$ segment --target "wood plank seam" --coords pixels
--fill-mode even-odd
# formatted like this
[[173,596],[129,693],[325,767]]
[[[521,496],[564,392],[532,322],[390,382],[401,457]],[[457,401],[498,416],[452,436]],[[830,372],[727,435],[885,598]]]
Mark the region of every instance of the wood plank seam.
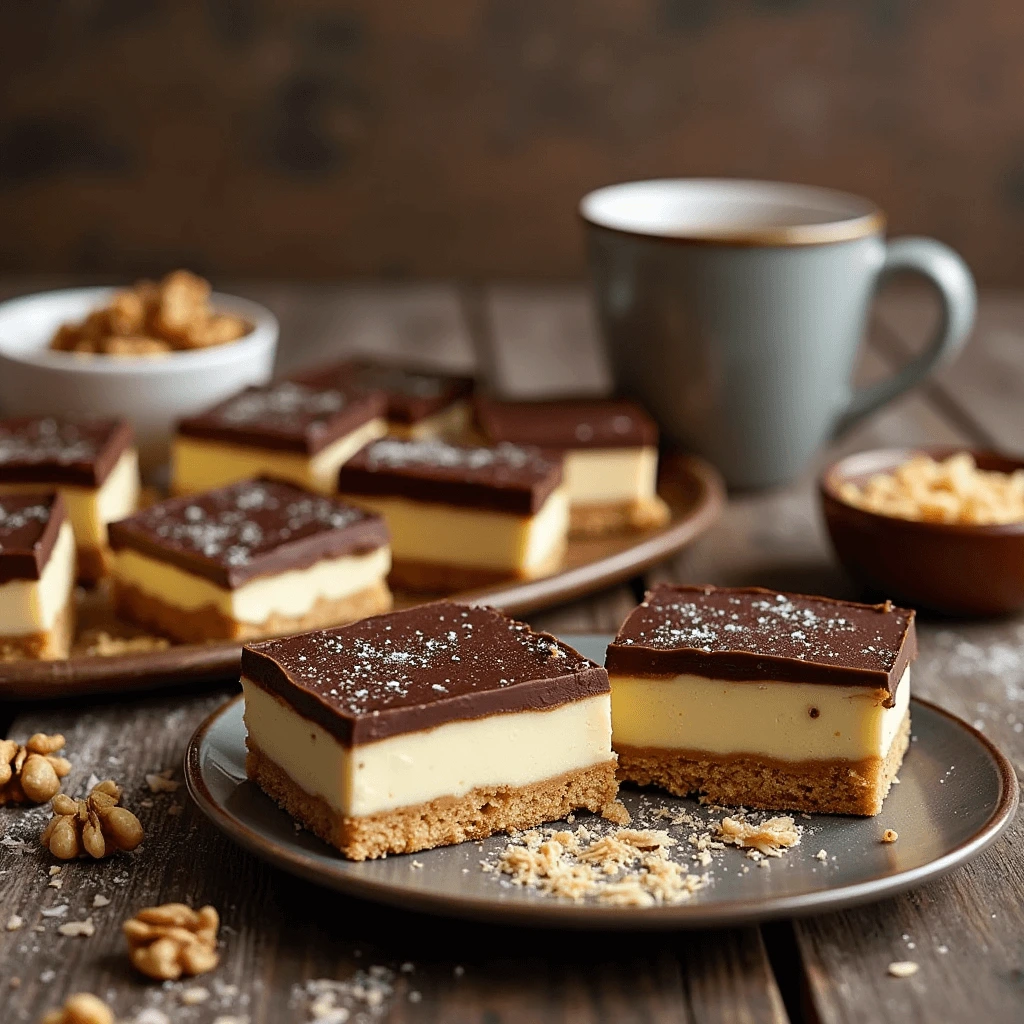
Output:
[[[1000,446],[998,439],[984,427],[943,383],[934,377],[930,377],[918,386],[921,392],[935,408],[957,429],[966,435],[973,443],[985,448],[999,450]],[[884,358],[896,367],[903,365],[915,355],[907,341],[891,326],[880,318],[875,318],[870,344]]]

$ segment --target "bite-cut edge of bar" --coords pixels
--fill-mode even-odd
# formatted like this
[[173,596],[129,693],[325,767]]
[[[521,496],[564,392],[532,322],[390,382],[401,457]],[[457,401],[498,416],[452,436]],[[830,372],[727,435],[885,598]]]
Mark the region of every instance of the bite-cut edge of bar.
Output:
[[615,759],[523,786],[481,786],[460,797],[444,796],[416,805],[359,817],[344,816],[319,797],[309,794],[296,784],[287,773],[247,738],[246,775],[301,824],[352,860],[364,860],[392,853],[409,853],[486,837],[500,831],[523,829],[563,818],[573,810],[584,808],[596,813],[615,799],[618,790]]
[[910,743],[910,715],[908,710],[886,755],[853,762],[847,759],[787,762],[742,753],[726,755],[655,748],[634,748],[617,745],[620,780],[656,786],[680,797],[698,794],[708,802],[730,806],[740,805],[752,808],[872,816],[879,812]]

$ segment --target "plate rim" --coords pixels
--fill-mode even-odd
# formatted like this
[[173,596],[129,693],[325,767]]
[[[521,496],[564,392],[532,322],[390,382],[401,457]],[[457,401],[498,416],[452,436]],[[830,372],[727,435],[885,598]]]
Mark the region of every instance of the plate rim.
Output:
[[[456,592],[446,599],[469,604],[490,604],[511,615],[527,614],[584,596],[639,574],[686,547],[716,522],[726,501],[726,484],[717,469],[699,456],[671,452],[662,455],[662,474],[677,466],[674,475],[696,484],[698,492],[691,509],[681,518],[624,549],[537,580],[514,581],[490,587]],[[0,663],[0,702],[20,700],[44,701],[75,696],[135,692],[213,682],[237,674],[242,642],[218,642],[206,644],[178,644],[149,652],[110,656],[82,656],[50,662],[28,661]]]
[[[978,856],[1001,835],[1014,818],[1019,802],[1019,783],[1011,762],[990,739],[959,716],[924,698],[912,697],[911,702],[945,718],[980,744],[996,767],[1000,783],[1000,796],[983,825],[967,839],[928,863],[882,878],[799,895],[735,900],[725,904],[684,903],[641,908],[575,903],[504,903],[479,897],[461,897],[396,889],[386,883],[329,872],[305,853],[290,850],[258,832],[226,810],[211,793],[201,770],[201,749],[212,726],[243,698],[240,693],[207,716],[190,739],[184,757],[184,775],[189,795],[210,821],[238,845],[282,870],[345,895],[438,916],[520,926],[551,927],[570,930],[603,929],[654,930],[730,927],[841,910],[891,897],[943,876]],[[574,634],[567,634],[562,638],[571,644]]]

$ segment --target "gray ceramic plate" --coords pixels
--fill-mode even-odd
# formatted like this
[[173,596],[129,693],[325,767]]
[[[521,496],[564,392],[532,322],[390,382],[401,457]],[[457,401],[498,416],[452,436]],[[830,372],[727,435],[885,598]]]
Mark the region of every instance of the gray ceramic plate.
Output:
[[[499,922],[578,928],[691,928],[727,925],[830,910],[878,899],[918,885],[968,861],[992,843],[1012,818],[1018,802],[1018,786],[1011,764],[981,733],[927,701],[912,702],[913,741],[900,774],[901,784],[893,788],[880,815],[872,819],[825,816],[797,819],[806,827],[802,843],[766,868],[758,868],[732,848],[716,854],[711,883],[685,903],[644,909],[562,901],[510,883],[481,870],[479,860],[504,848],[508,837],[362,863],[348,862],[310,833],[294,829],[291,819],[245,778],[242,705],[240,697],[214,713],[196,732],[187,751],[185,770],[190,794],[216,825],[247,849],[288,871],[346,893],[407,908]],[[621,797],[637,823],[666,827],[652,818],[654,809],[667,805],[711,817],[693,801],[626,788]],[[568,636],[566,641],[601,663],[609,636]],[[899,831],[897,843],[882,844],[879,838],[887,827]],[[822,848],[829,856],[823,863],[814,856]]]

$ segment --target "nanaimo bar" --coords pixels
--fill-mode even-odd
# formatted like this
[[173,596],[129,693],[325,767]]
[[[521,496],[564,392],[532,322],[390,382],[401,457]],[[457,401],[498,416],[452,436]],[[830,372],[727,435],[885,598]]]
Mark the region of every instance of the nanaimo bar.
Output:
[[172,448],[172,492],[190,494],[263,475],[290,481],[306,488],[328,494],[333,492],[339,466],[368,442],[385,434],[384,399],[379,393],[356,394],[332,387],[312,387],[287,380],[260,387],[251,387],[199,415],[180,421]]
[[409,441],[387,438],[370,443],[340,469],[337,490],[349,500],[383,515],[388,523],[394,559],[391,580],[394,586],[434,593],[484,585],[508,578],[534,578],[553,572],[561,563],[566,547],[568,507],[560,463],[536,450],[506,444],[493,447],[459,447],[440,440]]
[[391,563],[386,526],[381,517],[280,481],[258,480],[243,482],[195,496],[170,499],[112,525],[114,601],[118,614],[147,628],[184,642],[269,636],[334,625],[390,609],[392,600],[385,580]]
[[441,437],[458,441],[470,427],[472,417],[471,398],[474,386],[473,378],[438,373],[360,357],[348,360],[331,366],[311,369],[295,375],[292,379],[316,386],[337,387],[358,392],[382,392],[385,397],[389,435],[409,439],[419,439]]
[[0,495],[0,661],[22,658],[52,660],[68,657],[74,632],[75,538],[61,495],[53,493],[27,494]]
[[72,421],[52,417],[24,418],[0,420],[0,495],[55,490],[61,494],[77,545],[77,571],[80,582],[95,584],[109,569],[108,524],[136,511],[140,488],[138,459],[131,427],[124,420]]
[[658,428],[650,416],[636,403],[624,400],[581,399],[508,402],[479,397],[476,402],[476,418],[480,430],[489,443],[507,442],[555,450],[563,455],[565,481],[570,501],[570,533],[583,536],[660,527],[669,520],[669,510],[656,491],[658,463]]
[[619,757],[620,777],[644,785],[656,785],[678,796],[698,793],[715,803],[770,809],[869,815],[878,814],[907,749],[910,733],[910,663],[918,654],[913,611],[890,604],[869,605],[762,590],[660,585],[628,616],[606,656],[612,690],[613,742]]
[[354,860],[422,850],[558,820],[579,807],[597,812],[616,799],[617,786],[611,742],[608,685],[605,671],[562,642],[489,609],[440,602],[361,621],[350,626],[244,646],[241,664],[248,775],[298,822]]

